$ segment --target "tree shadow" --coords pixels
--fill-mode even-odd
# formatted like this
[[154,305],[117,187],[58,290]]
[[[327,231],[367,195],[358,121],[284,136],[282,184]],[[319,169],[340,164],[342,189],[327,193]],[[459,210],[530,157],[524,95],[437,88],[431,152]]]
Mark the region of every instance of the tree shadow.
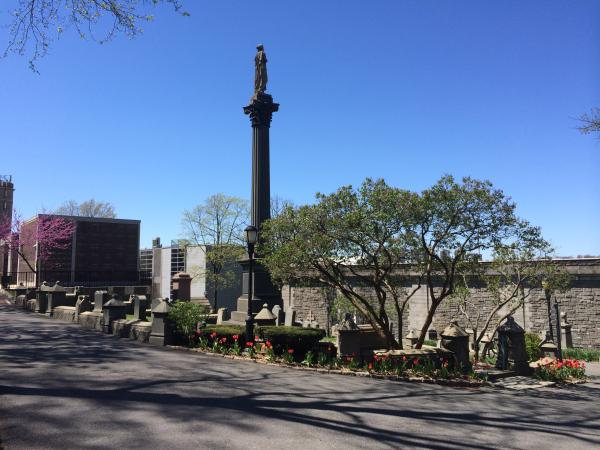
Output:
[[[468,389],[313,373],[241,361],[235,361],[193,353],[176,352],[140,345],[32,315],[12,317],[0,306],[0,359],[4,375],[0,380],[0,396],[9,403],[0,404],[0,418],[5,425],[0,429],[14,439],[25,439],[35,422],[36,438],[51,444],[56,437],[51,430],[70,430],[60,435],[63,448],[106,448],[107,429],[114,441],[112,447],[148,448],[167,447],[170,442],[161,427],[186,431],[176,439],[189,439],[189,446],[215,447],[236,446],[246,438],[249,444],[295,430],[311,430],[352,447],[412,447],[450,449],[472,449],[520,446],[518,442],[504,442],[505,435],[517,440],[531,435],[548,442],[573,442],[576,446],[600,446],[600,413],[596,406],[600,397],[598,384],[558,390],[501,391],[494,389]],[[88,426],[86,411],[95,411],[94,427]],[[127,419],[115,421],[117,414]],[[189,448],[186,440],[180,447]],[[126,439],[136,435],[135,442]]]

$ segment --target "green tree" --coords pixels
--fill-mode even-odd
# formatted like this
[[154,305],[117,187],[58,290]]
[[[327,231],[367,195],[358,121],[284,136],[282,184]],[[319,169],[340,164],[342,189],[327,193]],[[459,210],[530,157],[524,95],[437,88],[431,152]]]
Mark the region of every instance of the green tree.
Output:
[[[415,194],[388,186],[384,181],[367,179],[358,190],[346,185],[331,195],[317,194],[317,202],[313,205],[285,208],[280,215],[263,224],[260,254],[273,279],[282,284],[294,280],[317,280],[336,289],[344,297],[368,320],[392,348],[402,347],[390,329],[390,308],[400,318],[407,303],[418,288],[405,289],[404,282],[406,277],[396,269],[397,265],[412,259],[411,252],[415,247],[412,216]],[[401,319],[397,320],[402,336]]]
[[8,8],[10,19],[8,26],[8,41],[4,54],[30,54],[29,62],[31,68],[35,71],[35,62],[46,54],[52,42],[71,27],[83,39],[92,39],[102,43],[109,41],[117,34],[124,34],[130,38],[135,37],[142,32],[142,24],[151,22],[154,17],[148,10],[160,4],[169,4],[178,12],[185,16],[190,14],[181,10],[181,0],[176,0],[13,0],[14,6]]
[[199,246],[203,249],[206,259],[206,268],[196,268],[192,276],[205,276],[208,286],[212,286],[213,294],[213,308],[218,310],[218,297],[219,291],[233,285],[237,280],[234,268],[238,260],[245,255],[244,238],[244,229],[248,221],[249,214],[248,201],[219,193],[208,197],[204,203],[192,209],[184,211],[182,220],[183,234],[188,243]]
[[[493,336],[498,328],[508,316],[513,314],[533,298],[532,293],[542,288],[542,283],[550,283],[562,292],[569,287],[569,276],[551,258],[553,250],[549,243],[543,239],[539,228],[530,226],[527,222],[521,221],[517,226],[514,241],[495,249],[491,263],[478,263],[469,269],[469,273],[462,273],[461,279],[457,281],[452,299],[457,308],[457,313],[463,317],[474,333],[476,358],[478,358],[480,343],[486,334]],[[473,286],[488,293],[486,309],[474,302],[472,291]]]
[[500,189],[495,189],[490,181],[481,181],[466,177],[460,183],[448,175],[443,177],[432,187],[422,192],[415,209],[416,231],[418,238],[418,248],[415,253],[422,268],[430,300],[428,312],[415,347],[421,348],[436,310],[444,300],[455,293],[457,282],[472,269],[472,261],[482,254],[504,246],[516,239],[522,223],[515,213],[515,204]]

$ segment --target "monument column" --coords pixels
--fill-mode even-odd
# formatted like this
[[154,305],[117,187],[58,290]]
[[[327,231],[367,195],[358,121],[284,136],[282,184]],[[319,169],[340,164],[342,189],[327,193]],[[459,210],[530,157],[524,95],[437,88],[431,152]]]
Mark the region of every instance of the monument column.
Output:
[[244,108],[244,113],[250,116],[253,131],[252,148],[252,182],[251,205],[251,224],[259,230],[262,223],[266,220],[270,219],[270,170],[269,155],[270,151],[269,130],[272,117],[272,113],[278,111],[279,104],[275,103],[270,95],[263,93],[256,93],[252,98],[250,104]]
[[[248,105],[243,108],[244,113],[249,116],[253,132],[252,137],[252,174],[251,197],[251,224],[259,230],[259,240],[262,223],[270,218],[270,150],[269,131],[273,113],[279,110],[279,104],[273,102],[273,97],[265,92],[267,81],[267,60],[263,45],[258,45],[255,60],[255,78],[254,93]],[[254,275],[252,303],[252,312],[257,313],[265,302],[271,308],[276,305],[283,306],[280,292],[272,283],[269,273],[260,263],[260,253],[254,263],[253,275]],[[237,311],[232,312],[231,321],[244,323],[247,314],[248,292],[248,280],[249,260],[244,260],[240,262],[242,269],[242,294],[237,303]]]

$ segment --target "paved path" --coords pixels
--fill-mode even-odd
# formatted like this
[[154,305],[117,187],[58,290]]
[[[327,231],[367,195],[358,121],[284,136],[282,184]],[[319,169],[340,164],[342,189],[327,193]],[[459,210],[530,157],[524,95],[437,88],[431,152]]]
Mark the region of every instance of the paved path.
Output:
[[392,382],[337,375],[323,375],[277,367],[155,348],[85,330],[16,309],[9,305],[0,305],[0,436],[6,449],[73,448],[83,449],[277,448],[425,448],[448,449],[511,448],[600,448],[600,380],[574,388],[512,391],[488,388],[483,390]]

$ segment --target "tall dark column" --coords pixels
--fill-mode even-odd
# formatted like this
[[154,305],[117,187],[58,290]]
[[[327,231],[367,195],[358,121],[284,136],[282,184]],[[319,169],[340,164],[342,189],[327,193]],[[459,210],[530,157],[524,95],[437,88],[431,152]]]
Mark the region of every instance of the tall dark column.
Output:
[[262,223],[270,218],[270,150],[269,131],[272,118],[272,113],[278,111],[279,104],[273,102],[272,97],[267,94],[261,93],[252,97],[250,104],[244,108],[244,113],[250,116],[253,131],[252,148],[252,185],[251,208],[251,224],[256,227],[259,231]]

